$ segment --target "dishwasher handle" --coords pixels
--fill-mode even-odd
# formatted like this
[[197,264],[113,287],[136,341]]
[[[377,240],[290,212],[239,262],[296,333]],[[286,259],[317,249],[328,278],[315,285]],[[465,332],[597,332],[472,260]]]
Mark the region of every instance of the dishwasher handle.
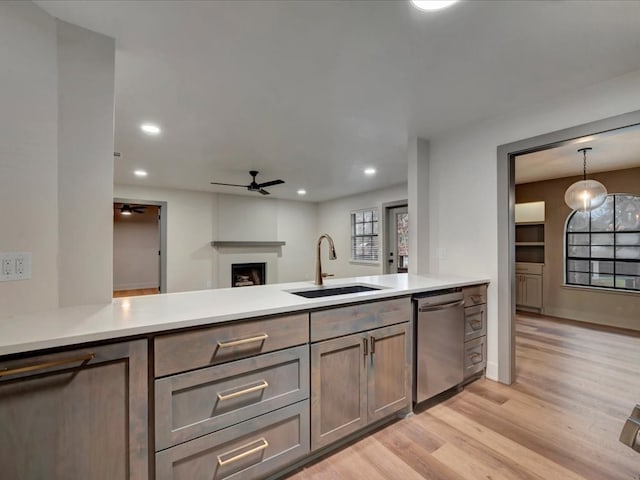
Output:
[[452,308],[459,306],[464,306],[464,300],[460,300],[458,301],[436,305],[424,305],[419,307],[418,310],[420,312],[427,312],[447,309]]

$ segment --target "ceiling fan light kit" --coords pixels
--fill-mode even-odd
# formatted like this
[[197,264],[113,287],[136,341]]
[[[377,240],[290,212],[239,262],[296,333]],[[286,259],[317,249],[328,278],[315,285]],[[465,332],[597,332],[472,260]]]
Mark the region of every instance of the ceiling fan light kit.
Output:
[[256,176],[260,173],[257,171],[253,171],[253,170],[248,173],[252,176],[252,181],[247,185],[234,184],[217,182],[209,182],[213,185],[233,186],[246,188],[248,191],[261,193],[263,195],[269,195],[270,193],[263,188],[286,183],[283,180],[279,179],[262,183],[257,183]]
[[607,190],[603,184],[595,180],[587,180],[586,171],[586,152],[593,149],[589,147],[577,150],[583,153],[583,179],[572,184],[565,192],[565,202],[571,209],[584,212],[593,210],[603,205],[607,198]]

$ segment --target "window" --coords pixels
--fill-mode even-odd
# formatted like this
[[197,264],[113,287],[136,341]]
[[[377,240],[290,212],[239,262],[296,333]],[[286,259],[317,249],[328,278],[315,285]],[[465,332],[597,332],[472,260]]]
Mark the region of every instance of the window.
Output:
[[576,285],[636,291],[640,291],[640,196],[625,194],[609,194],[604,205],[590,212],[573,211],[568,218],[565,231],[566,284]]
[[351,213],[351,259],[354,261],[366,261],[377,262],[379,258],[378,223],[378,209],[365,209],[367,210],[356,211]]

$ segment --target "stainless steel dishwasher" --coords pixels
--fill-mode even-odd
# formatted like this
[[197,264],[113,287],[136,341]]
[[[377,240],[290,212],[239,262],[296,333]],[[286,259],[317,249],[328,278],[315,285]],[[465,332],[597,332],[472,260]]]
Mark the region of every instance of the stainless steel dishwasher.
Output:
[[415,336],[416,340],[415,349],[416,370],[415,401],[422,402],[461,383],[463,379],[464,311],[463,293],[459,291],[449,291],[445,292],[440,292],[430,295],[421,295],[413,298],[415,315]]

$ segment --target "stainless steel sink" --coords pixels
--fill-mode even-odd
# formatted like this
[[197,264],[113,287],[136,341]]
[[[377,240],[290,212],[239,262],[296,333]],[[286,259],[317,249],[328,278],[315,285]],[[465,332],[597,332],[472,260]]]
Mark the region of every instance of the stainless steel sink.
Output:
[[348,285],[341,285],[330,287],[316,287],[311,289],[299,290],[292,290],[286,291],[289,293],[307,298],[316,298],[320,297],[359,293],[380,290],[384,287],[360,284],[350,284]]

